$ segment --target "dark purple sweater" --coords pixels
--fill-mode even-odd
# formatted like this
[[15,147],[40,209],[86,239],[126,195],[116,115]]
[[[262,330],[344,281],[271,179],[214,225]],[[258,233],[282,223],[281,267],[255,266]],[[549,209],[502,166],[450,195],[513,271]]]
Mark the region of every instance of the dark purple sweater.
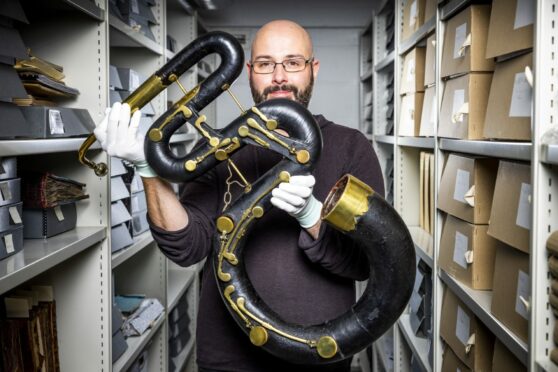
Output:
[[[354,281],[368,278],[368,264],[363,253],[340,233],[323,223],[318,239],[314,240],[293,218],[283,211],[273,208],[260,219],[247,240],[244,256],[248,276],[262,299],[286,321],[302,324],[316,324],[336,317],[348,310],[355,301]],[[227,371],[311,371],[311,368],[289,365],[251,344],[248,338],[236,324],[223,304],[218,292],[211,259],[214,222],[222,210],[226,181],[229,174],[225,164],[221,164],[213,170],[184,185],[181,201],[187,211],[190,221],[187,227],[178,231],[164,231],[150,223],[153,236],[164,254],[179,265],[188,266],[208,257],[203,271],[196,335],[197,359],[199,367]],[[384,185],[379,164],[372,146],[359,131],[332,123],[320,115],[315,117],[321,129],[323,137],[323,151],[313,173],[316,179],[314,194],[317,199],[323,202],[336,181],[344,174],[349,173],[369,184],[379,195],[384,195]],[[231,157],[249,182],[254,182],[281,159],[280,155],[261,148],[246,146]],[[243,190],[238,186],[232,186],[233,200]],[[315,370],[323,371],[328,370],[321,366]]]

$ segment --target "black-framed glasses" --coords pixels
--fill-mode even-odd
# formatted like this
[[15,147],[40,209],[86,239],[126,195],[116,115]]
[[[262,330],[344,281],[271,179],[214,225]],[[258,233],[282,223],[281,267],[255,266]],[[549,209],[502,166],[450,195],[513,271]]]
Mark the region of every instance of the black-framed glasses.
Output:
[[261,60],[255,61],[251,63],[252,69],[254,73],[261,74],[269,74],[274,72],[277,65],[281,64],[286,72],[299,72],[305,69],[307,64],[313,61],[314,58],[305,59],[302,57],[295,57],[286,59],[280,62],[276,62],[268,60]]

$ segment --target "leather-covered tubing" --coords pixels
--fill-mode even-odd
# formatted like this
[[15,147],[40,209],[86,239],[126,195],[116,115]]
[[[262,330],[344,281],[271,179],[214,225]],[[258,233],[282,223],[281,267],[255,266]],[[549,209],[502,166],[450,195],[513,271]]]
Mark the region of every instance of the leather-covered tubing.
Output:
[[[322,139],[319,127],[310,112],[293,100],[277,99],[263,102],[255,107],[267,118],[275,120],[280,128],[288,132],[289,138],[272,132],[283,144],[274,141],[256,130],[250,132],[268,143],[269,149],[283,155],[283,159],[259,179],[252,183],[251,190],[232,202],[221,218],[229,219],[235,227],[229,231],[216,231],[214,236],[212,260],[220,293],[227,308],[238,325],[249,335],[254,327],[265,328],[262,348],[276,356],[297,364],[314,364],[329,363],[347,358],[369,345],[384,333],[398,318],[409,300],[415,277],[415,255],[413,242],[404,222],[394,209],[380,196],[373,192],[367,196],[368,209],[355,219],[355,229],[346,233],[364,251],[370,264],[369,283],[364,293],[355,305],[340,317],[318,325],[306,326],[286,322],[263,302],[256,292],[246,273],[243,258],[246,239],[260,214],[271,210],[271,190],[279,183],[284,172],[294,175],[308,174],[314,168],[322,149]],[[232,84],[243,65],[242,51],[225,33],[216,33],[201,41],[192,43],[192,47],[204,47],[200,50],[177,55],[179,62],[191,66],[198,61],[193,58],[201,58],[211,52],[222,53],[222,64],[206,81],[201,83],[198,95],[185,105],[193,112],[188,121],[193,124],[199,117],[199,111],[222,92],[222,84]],[[163,127],[163,138],[156,143],[147,137],[145,144],[146,158],[152,168],[162,177],[175,182],[182,182],[194,179],[216,166],[220,162],[214,154],[207,156],[190,172],[185,169],[186,161],[198,159],[213,148],[208,141],[202,140],[187,156],[177,157],[169,149],[170,136],[187,121],[182,113],[178,113]],[[266,121],[251,108],[219,131],[203,126],[208,133],[220,141],[237,138],[239,149],[246,145],[262,146],[248,136],[241,137],[238,130],[252,118],[265,129]],[[337,352],[325,358],[317,352],[316,342],[325,336],[334,338]],[[307,150],[310,159],[304,163],[299,163],[294,150]],[[173,107],[153,124],[152,128],[158,128],[177,108]],[[328,198],[323,208],[328,211],[335,198]],[[337,192],[343,186],[336,186],[332,192]],[[300,340],[312,340],[313,344],[305,343]],[[241,303],[246,311],[239,310]],[[168,71],[161,76],[168,76]]]

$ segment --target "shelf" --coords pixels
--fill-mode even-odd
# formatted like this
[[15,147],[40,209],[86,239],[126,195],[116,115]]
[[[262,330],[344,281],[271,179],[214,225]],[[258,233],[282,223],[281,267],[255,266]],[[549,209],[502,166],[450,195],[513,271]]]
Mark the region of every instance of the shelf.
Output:
[[399,56],[404,54],[415,46],[416,46],[419,41],[423,39],[431,32],[435,30],[436,22],[436,17],[434,16],[429,20],[422,25],[417,31],[406,40],[400,43],[399,48]]
[[170,269],[169,267],[168,272],[167,302],[167,309],[171,309],[175,307],[178,301],[187,290],[193,281],[196,271],[195,269],[182,268]]
[[541,148],[541,162],[548,164],[558,165],[558,145],[543,145]]
[[372,75],[372,68],[368,68],[366,72],[361,75],[360,80],[363,81],[370,79]]
[[430,268],[433,268],[433,260],[432,256],[433,252],[433,237],[421,228],[417,226],[409,226],[408,228],[413,240],[415,246],[415,250],[417,254],[421,259],[427,263]]
[[387,144],[394,144],[395,140],[395,137],[391,135],[374,135],[374,137],[375,141],[380,143]]
[[145,248],[149,245],[154,241],[150,231],[149,230],[133,238],[134,243],[130,246],[112,254],[112,269],[114,269],[127,260]]
[[179,133],[175,134],[171,137],[170,142],[171,144],[184,143],[190,142],[196,139],[196,135],[193,131],[189,133]]
[[402,333],[413,353],[419,362],[420,366],[423,371],[430,372],[432,371],[428,360],[429,350],[430,343],[428,339],[416,337],[413,332],[410,323],[410,317],[408,314],[404,314],[399,318],[398,323],[399,327]]
[[163,312],[155,322],[150,329],[146,331],[143,335],[135,337],[128,337],[126,340],[128,347],[126,350],[114,364],[112,370],[116,372],[123,371],[127,371],[144,349],[145,347],[155,334],[161,327],[166,319],[165,312]]
[[398,145],[409,147],[423,148],[430,149],[434,149],[435,145],[435,139],[431,137],[407,137],[399,136],[397,141]]
[[[0,140],[0,156],[17,156],[37,154],[52,153],[75,151],[77,156],[77,152],[82,144],[85,140],[85,137],[81,137],[77,138],[42,139]],[[90,149],[99,149],[101,148],[99,143],[96,141]]]
[[481,1],[477,0],[453,0],[446,5],[442,7],[441,12],[441,20],[446,20],[454,15],[466,7],[472,4],[487,3],[491,2],[488,0]]
[[375,65],[374,66],[374,72],[378,72],[393,64],[393,63],[395,59],[395,51],[392,51],[384,58]]
[[163,47],[147,37],[140,32],[135,30],[117,17],[109,13],[109,20],[110,26],[117,32],[110,32],[110,47],[142,47],[147,49],[158,55],[163,55]]
[[184,348],[180,353],[180,354],[173,358],[172,359],[177,371],[182,371],[184,367],[184,366],[191,354],[194,348],[194,337],[191,337],[190,339]]
[[166,49],[165,52],[166,58],[170,60],[171,59],[175,57],[176,55],[176,53],[171,51],[168,49]]
[[71,6],[79,10],[83,13],[97,20],[102,22],[104,21],[105,11],[96,5],[94,1],[88,0],[63,0],[63,4],[64,3]]
[[374,135],[369,133],[364,133],[365,137],[370,141],[373,141],[374,139]]
[[97,243],[103,240],[106,236],[106,227],[78,227],[74,229],[48,239],[25,239],[23,249],[19,252],[0,261],[0,293],[4,293],[9,290],[16,287],[26,281],[64,261]]
[[453,151],[478,155],[529,161],[531,160],[531,156],[532,144],[528,142],[506,142],[484,141],[473,141],[449,139],[441,139],[440,144],[440,149],[446,151]]
[[467,287],[458,282],[450,276],[444,271],[440,269],[439,274],[442,281],[448,286],[451,291],[461,299],[469,309],[473,311],[475,314],[483,323],[523,364],[528,365],[529,356],[527,344],[520,339],[491,314],[492,291],[486,291],[474,290]]

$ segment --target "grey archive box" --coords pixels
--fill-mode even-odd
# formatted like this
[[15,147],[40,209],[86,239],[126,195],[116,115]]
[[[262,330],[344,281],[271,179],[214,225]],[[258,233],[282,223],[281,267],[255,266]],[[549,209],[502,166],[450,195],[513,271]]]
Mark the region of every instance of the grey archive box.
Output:
[[122,331],[118,330],[117,332],[112,335],[112,363],[115,363],[122,355],[127,350],[128,346],[123,334]]
[[148,230],[149,230],[149,225],[147,221],[147,211],[145,210],[138,213],[133,214],[132,217],[132,235],[135,236],[139,235]]
[[111,228],[111,252],[116,252],[134,243],[127,226],[124,223]]
[[136,359],[132,365],[127,371],[128,372],[148,372],[149,356],[149,345],[147,345],[141,353]]
[[120,76],[117,69],[115,65],[110,65],[109,70],[109,87],[114,90],[119,90],[123,89],[122,83],[120,79]]
[[[145,106],[141,108],[141,112],[144,116],[148,116],[150,117],[155,115],[153,104],[152,104],[150,100]],[[125,100],[132,92],[130,91],[121,91],[119,92],[121,101]]]
[[111,202],[113,202],[127,198],[131,195],[130,194],[121,176],[116,176],[118,177],[112,177],[111,180]]
[[180,318],[176,321],[171,321],[170,318],[168,323],[169,330],[169,339],[174,338],[179,336],[179,334],[189,327],[191,323],[189,316],[186,313],[186,315]]
[[23,249],[23,227],[22,226],[0,233],[0,259],[3,259],[14,254],[15,254]]
[[147,210],[147,205],[146,200],[145,193],[146,192],[142,191],[131,195],[131,199],[130,212],[133,214],[139,213],[139,212]]
[[21,182],[20,178],[11,179],[0,181],[0,206],[3,206],[20,202],[21,200]]
[[5,158],[0,158],[0,180],[10,179],[18,177],[17,176],[17,158],[15,157],[3,157]]
[[129,68],[117,67],[122,89],[124,91],[122,98],[126,98],[130,93],[139,87],[141,83],[145,80],[138,72],[134,70]]
[[48,238],[76,228],[77,214],[75,203],[70,203],[51,208],[39,208],[37,209],[23,208],[24,238]]
[[124,162],[120,159],[115,157],[111,157],[111,167],[110,169],[111,177],[121,176],[126,174],[129,172],[128,171],[123,163]]
[[2,119],[2,126],[0,126],[0,139],[27,138],[32,137],[32,132],[30,124],[28,124],[19,107],[14,104],[0,101],[0,116]]
[[172,337],[169,341],[169,354],[171,357],[175,357],[180,354],[180,353],[184,348],[187,344],[190,339],[191,335],[190,334],[189,328],[187,328],[183,330],[183,331],[179,333],[177,337]]
[[24,59],[28,58],[27,50],[18,30],[10,27],[0,26],[0,56],[10,57],[11,58]]
[[3,84],[0,84],[0,100],[7,102],[12,102],[12,98],[27,98],[27,93],[16,70],[10,65],[0,63],[0,80]]
[[0,207],[0,233],[13,229],[17,227],[22,226],[22,202],[17,203]]
[[21,112],[30,126],[32,138],[58,138],[82,136],[87,136],[95,129],[95,124],[89,113],[86,109],[82,109],[61,107],[48,107],[32,106],[30,107],[21,107]]
[[119,225],[132,219],[132,217],[127,209],[121,200],[118,201],[111,204],[111,227],[114,226]]
[[177,303],[172,309],[169,314],[169,322],[177,322],[180,318],[187,317],[188,317],[188,299],[187,294],[187,290],[181,297]]

